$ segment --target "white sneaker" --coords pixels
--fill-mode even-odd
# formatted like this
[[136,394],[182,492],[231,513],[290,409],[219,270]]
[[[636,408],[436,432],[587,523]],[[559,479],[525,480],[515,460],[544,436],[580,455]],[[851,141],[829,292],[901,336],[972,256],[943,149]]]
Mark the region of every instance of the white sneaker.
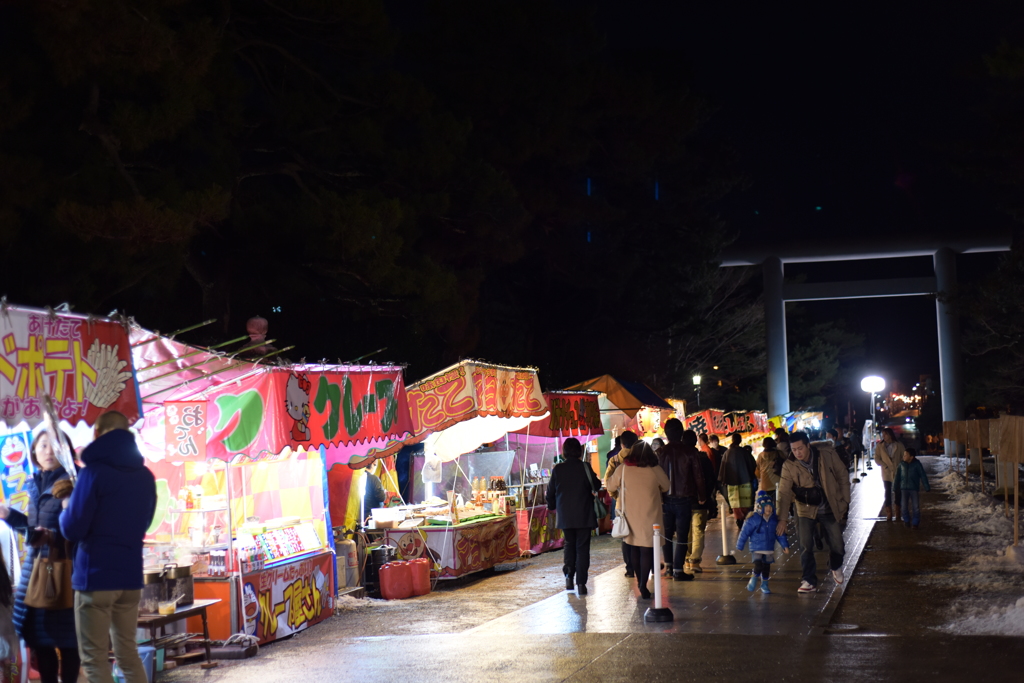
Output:
[[844,580],[844,575],[841,568],[832,570],[831,575],[834,581],[838,584],[842,584]]
[[798,589],[798,593],[814,593],[818,591],[817,586],[813,585],[806,581],[801,581],[801,585]]

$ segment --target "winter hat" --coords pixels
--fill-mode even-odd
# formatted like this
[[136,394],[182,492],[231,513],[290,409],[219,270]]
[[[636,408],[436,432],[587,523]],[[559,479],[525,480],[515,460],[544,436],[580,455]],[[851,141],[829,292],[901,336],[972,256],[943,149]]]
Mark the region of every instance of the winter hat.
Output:
[[766,505],[770,505],[774,508],[774,502],[769,492],[763,490],[758,492],[755,503],[755,512],[759,514],[763,512]]

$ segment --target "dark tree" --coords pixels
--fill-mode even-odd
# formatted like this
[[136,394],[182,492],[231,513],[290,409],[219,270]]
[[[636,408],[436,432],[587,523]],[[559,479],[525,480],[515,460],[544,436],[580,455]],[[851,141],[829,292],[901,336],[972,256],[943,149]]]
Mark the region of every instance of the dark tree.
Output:
[[[706,324],[753,302],[718,271],[715,259],[728,234],[712,208],[737,184],[731,151],[705,131],[711,108],[689,91],[682,65],[660,56],[610,53],[587,15],[545,2],[439,2],[431,5],[423,32],[401,37],[378,2],[311,0],[212,3],[189,0],[24,1],[0,6],[0,235],[8,269],[6,292],[11,300],[39,306],[69,300],[81,311],[127,310],[146,325],[166,330],[216,316],[207,341],[240,335],[244,319],[258,312],[269,318],[278,344],[299,342],[298,356],[350,359],[386,345],[386,359],[412,362],[411,376],[421,376],[465,355],[544,367],[546,385],[560,386],[592,373],[615,372],[675,388],[692,358],[710,357],[721,344]],[[740,357],[756,319],[727,333],[728,348]]]

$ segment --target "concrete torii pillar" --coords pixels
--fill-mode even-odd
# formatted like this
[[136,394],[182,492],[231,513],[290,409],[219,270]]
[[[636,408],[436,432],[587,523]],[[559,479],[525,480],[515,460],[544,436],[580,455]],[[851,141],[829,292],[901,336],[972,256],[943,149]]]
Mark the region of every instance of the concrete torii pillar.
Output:
[[[951,305],[936,299],[937,323],[941,392],[943,421],[952,421],[964,419],[964,411],[962,373],[962,358],[959,320]],[[951,292],[956,284],[956,254],[948,246],[937,250],[933,257],[938,292]]]
[[785,301],[783,294],[784,267],[780,257],[770,256],[763,261],[764,298],[767,351],[767,377],[768,411],[769,416],[776,416],[789,412],[789,393]]

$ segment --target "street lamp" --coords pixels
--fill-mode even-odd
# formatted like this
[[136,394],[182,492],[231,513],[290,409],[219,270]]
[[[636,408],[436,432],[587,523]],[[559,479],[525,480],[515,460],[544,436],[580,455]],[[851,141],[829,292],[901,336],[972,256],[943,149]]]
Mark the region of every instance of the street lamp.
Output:
[[692,376],[692,380],[696,393],[696,397],[697,407],[700,408],[700,387],[702,378],[700,374],[695,374]]
[[[877,433],[876,417],[875,413],[876,403],[876,394],[884,390],[885,386],[885,381],[882,377],[876,376],[869,376],[862,379],[861,386],[862,390],[871,394],[871,403],[872,425],[873,431]],[[870,459],[867,460],[870,468]]]

